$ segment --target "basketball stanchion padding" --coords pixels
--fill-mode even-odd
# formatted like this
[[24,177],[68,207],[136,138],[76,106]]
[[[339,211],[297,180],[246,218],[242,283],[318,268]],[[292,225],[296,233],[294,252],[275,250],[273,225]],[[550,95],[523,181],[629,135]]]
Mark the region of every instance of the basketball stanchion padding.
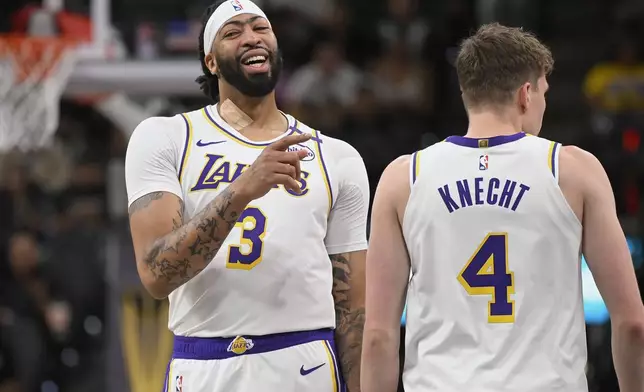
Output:
[[21,35],[0,35],[0,152],[11,150],[16,148],[23,151],[32,150],[48,146],[51,142],[59,122],[60,99],[75,65],[77,41],[59,37],[33,37]]

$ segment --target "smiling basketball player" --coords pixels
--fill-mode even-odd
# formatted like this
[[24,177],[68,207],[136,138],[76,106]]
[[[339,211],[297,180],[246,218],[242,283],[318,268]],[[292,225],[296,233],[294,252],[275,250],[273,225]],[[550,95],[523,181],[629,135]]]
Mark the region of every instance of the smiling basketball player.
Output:
[[350,392],[359,392],[359,370],[364,311],[364,271],[369,187],[364,163],[356,150],[344,142],[323,135],[277,109],[274,90],[283,64],[270,22],[260,8],[248,0],[219,1],[207,9],[200,44],[200,58],[204,74],[198,80],[204,93],[219,103],[169,118],[153,117],[138,125],[130,141],[126,161],[126,171],[131,229],[139,274],[145,287],[156,298],[170,297],[169,327],[176,337],[173,358],[168,368],[167,391],[175,391],[178,386],[190,392],[310,392],[340,392],[346,379]]

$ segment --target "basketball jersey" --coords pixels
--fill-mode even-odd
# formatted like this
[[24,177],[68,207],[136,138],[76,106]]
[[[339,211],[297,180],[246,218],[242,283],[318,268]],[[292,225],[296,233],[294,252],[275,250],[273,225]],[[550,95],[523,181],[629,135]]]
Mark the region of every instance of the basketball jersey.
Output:
[[[313,133],[313,139],[290,149],[304,149],[309,153],[301,162],[301,194],[292,193],[280,185],[249,204],[210,264],[198,275],[170,294],[169,328],[178,336],[223,337],[245,335],[261,335],[335,327],[334,302],[332,296],[332,271],[324,240],[327,233],[327,221],[332,202],[331,182],[322,153],[323,148],[320,134],[287,115],[290,133]],[[213,105],[199,110],[182,115],[187,134],[178,174],[184,201],[186,222],[198,213],[255,161],[264,148],[274,140],[263,143],[253,143],[223,121]]]
[[455,391],[482,392],[520,391],[524,392],[587,391],[585,368],[587,356],[580,273],[581,224],[569,206],[558,185],[558,156],[560,144],[518,132],[514,135],[477,139],[453,136],[412,155],[410,166],[411,191],[403,220],[403,232],[410,257],[412,273],[407,298],[406,356],[403,380],[406,392]]

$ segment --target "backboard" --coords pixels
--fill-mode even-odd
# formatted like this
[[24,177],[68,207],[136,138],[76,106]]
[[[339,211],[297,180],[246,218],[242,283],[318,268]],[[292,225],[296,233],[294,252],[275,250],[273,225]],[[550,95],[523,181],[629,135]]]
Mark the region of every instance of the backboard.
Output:
[[[101,94],[117,92],[146,97],[164,95],[197,96],[201,94],[194,80],[200,73],[196,50],[200,24],[200,15],[208,2],[197,0],[161,0],[154,2],[143,0],[136,2],[121,0],[42,0],[41,7],[24,8],[12,13],[12,31],[16,32],[15,26],[20,26],[21,30],[30,31],[29,19],[39,9],[55,14],[61,32],[70,26],[76,31],[83,31],[82,36],[88,35],[90,39],[82,43],[76,49],[76,64],[65,91],[66,96],[75,96],[79,94]],[[112,15],[114,9],[120,22],[115,26]]]

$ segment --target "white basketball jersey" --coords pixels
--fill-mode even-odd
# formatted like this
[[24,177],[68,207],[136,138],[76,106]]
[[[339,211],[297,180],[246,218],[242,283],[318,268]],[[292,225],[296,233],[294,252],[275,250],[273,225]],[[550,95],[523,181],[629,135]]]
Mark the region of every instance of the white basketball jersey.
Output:
[[414,154],[411,163],[411,191],[403,222],[403,231],[411,261],[412,276],[408,290],[406,348],[404,383],[406,392],[503,392],[576,392],[587,391],[585,368],[587,356],[580,272],[581,225],[559,188],[557,167],[559,144],[541,138],[519,133],[514,135],[477,139],[454,136]]
[[[331,294],[332,284],[332,268],[324,242],[332,199],[328,174],[321,153],[322,146],[317,132],[287,116],[291,133],[299,132],[312,133],[313,139],[292,148],[308,150],[308,156],[301,161],[301,195],[289,192],[282,186],[277,186],[265,196],[250,203],[213,260],[203,272],[170,294],[169,328],[176,334],[184,336],[223,337],[242,335],[260,335],[335,327],[334,301]],[[250,165],[270,142],[254,143],[245,138],[222,120],[213,105],[184,115],[188,135],[179,174],[185,206],[185,219],[189,220],[209,203]]]

